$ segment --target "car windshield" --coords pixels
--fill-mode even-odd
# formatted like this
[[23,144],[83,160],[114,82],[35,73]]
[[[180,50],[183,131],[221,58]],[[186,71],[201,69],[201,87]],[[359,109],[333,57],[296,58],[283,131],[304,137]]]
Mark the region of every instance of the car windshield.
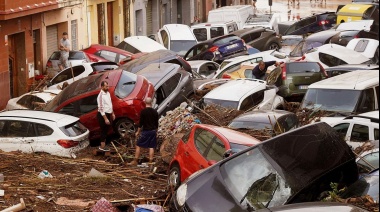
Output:
[[171,48],[170,50],[171,50],[178,53],[178,55],[185,55],[188,50],[197,44],[198,43],[194,40],[172,40],[170,44]]
[[229,126],[230,128],[237,129],[272,129],[272,127],[270,123],[266,122],[262,122],[244,121],[234,121],[229,124]]
[[338,112],[353,112],[359,100],[361,92],[360,90],[354,90],[332,89],[315,89],[309,88],[305,95],[301,106],[302,108],[315,109]]
[[115,95],[119,98],[121,99],[126,97],[132,92],[135,87],[137,78],[137,75],[126,71],[123,71],[121,75],[120,79],[116,87],[115,91]]
[[236,200],[239,201],[243,208],[249,211],[257,210],[265,208],[283,205],[291,195],[292,191],[283,178],[278,174],[274,168],[266,159],[259,149],[258,147],[242,154],[237,157],[227,161],[221,165],[221,173],[226,186]]
[[221,106],[226,108],[230,108],[237,109],[239,104],[239,102],[237,101],[232,101],[216,99],[204,98],[204,103],[207,105],[216,105]]
[[60,128],[64,134],[70,137],[75,137],[84,134],[87,130],[87,128],[79,122],[75,122],[73,123],[68,125]]

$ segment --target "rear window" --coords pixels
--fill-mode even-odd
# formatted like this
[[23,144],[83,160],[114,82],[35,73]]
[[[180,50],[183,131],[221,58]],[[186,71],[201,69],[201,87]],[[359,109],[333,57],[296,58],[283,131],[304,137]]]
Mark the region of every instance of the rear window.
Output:
[[303,63],[305,62],[302,62],[298,63],[289,63],[287,67],[287,73],[298,73],[315,72],[320,72],[320,67],[318,64],[318,63],[313,62],[309,62]]
[[69,80],[75,77],[76,77],[86,71],[84,66],[75,66],[71,68],[68,68],[64,70],[59,73],[52,79],[51,84],[52,85],[58,84],[65,81]]
[[207,39],[207,29],[205,28],[199,28],[197,29],[193,29],[193,33],[197,39],[199,41],[197,42],[202,41],[206,41]]
[[69,58],[67,59],[72,60],[81,60],[86,59],[86,57],[84,53],[82,52],[76,52],[70,51],[69,54]]
[[319,55],[320,61],[330,67],[341,65],[347,64],[348,63],[338,58],[328,54],[322,53],[320,51]]
[[70,137],[75,137],[84,134],[87,130],[87,128],[79,122],[75,122],[75,123],[70,124],[66,126],[60,128],[64,134]]
[[229,37],[225,37],[221,39],[215,41],[214,44],[217,45],[224,45],[236,40],[242,40],[237,36],[227,36]]
[[222,27],[211,27],[210,30],[211,38],[218,37],[224,35],[224,28]]
[[120,78],[115,90],[115,94],[118,98],[122,98],[121,99],[126,97],[132,92],[135,87],[137,78],[137,75],[126,71],[123,71]]
[[122,41],[119,45],[115,46],[118,48],[129,52],[134,54],[139,53],[140,53],[140,51],[134,47],[124,41]]
[[355,50],[357,52],[364,52],[369,42],[369,40],[362,40],[360,41],[359,41],[355,47],[354,51]]

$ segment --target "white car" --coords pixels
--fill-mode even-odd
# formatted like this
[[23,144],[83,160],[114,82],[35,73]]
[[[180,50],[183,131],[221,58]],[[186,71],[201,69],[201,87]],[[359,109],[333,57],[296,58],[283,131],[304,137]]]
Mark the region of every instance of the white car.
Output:
[[130,52],[134,54],[139,53],[148,53],[163,49],[168,49],[156,41],[146,36],[131,36],[126,38],[121,42],[121,43],[116,46],[117,48]]
[[281,53],[275,50],[268,50],[266,51],[261,52],[254,54],[240,56],[225,60],[221,63],[219,68],[216,73],[213,77],[215,79],[222,78],[222,77],[225,72],[229,73],[234,71],[238,69],[242,63],[247,62],[256,63],[260,61],[265,61],[265,62],[269,61],[288,62],[289,62],[289,58],[283,53]]
[[371,62],[370,58],[366,57],[361,53],[351,49],[335,44],[325,44],[306,54],[301,58],[301,61],[319,62],[322,66],[324,68],[330,67],[347,64],[370,64]]
[[371,59],[375,65],[379,60],[377,52],[379,48],[379,41],[374,39],[364,38],[355,38],[348,42],[348,43],[346,47],[360,53],[366,57]]
[[[49,77],[53,77],[60,71],[58,63],[59,65],[60,61],[60,51],[56,51],[52,53],[52,54],[49,58],[46,65],[46,70]],[[87,56],[85,52],[81,51],[70,51],[69,54],[68,61],[71,66],[74,66],[90,62],[90,60]]]
[[234,80],[231,80],[227,82],[212,90],[204,96],[202,100],[204,104],[209,105],[215,104],[227,108],[231,108],[239,110],[246,111],[252,109],[252,108],[264,110],[270,110],[279,109],[283,108],[284,104],[284,99],[276,94],[277,90],[276,88],[272,88],[268,86],[266,81],[254,79],[238,79]]
[[339,121],[336,121],[332,123],[327,123],[331,126],[339,133],[343,136],[349,146],[350,146],[354,149],[360,146],[369,140],[379,140],[379,111],[373,111],[364,113],[356,115],[349,116]]
[[64,157],[76,158],[76,153],[89,145],[89,130],[79,122],[79,118],[67,115],[42,111],[24,110],[13,110],[11,111],[5,111],[0,113],[0,150],[5,152],[18,151],[26,153],[44,152],[53,155]]
[[19,97],[13,98],[9,100],[7,104],[5,109],[7,110],[22,109],[29,109],[34,110],[39,108],[47,103],[53,99],[60,91],[61,90],[48,90],[44,91],[35,91],[27,93],[24,94]]
[[216,72],[219,68],[219,64],[215,62],[206,60],[194,60],[192,61],[187,61],[187,62],[191,67],[193,71],[194,71],[203,77],[208,78],[212,78],[209,76],[211,76],[216,73]]

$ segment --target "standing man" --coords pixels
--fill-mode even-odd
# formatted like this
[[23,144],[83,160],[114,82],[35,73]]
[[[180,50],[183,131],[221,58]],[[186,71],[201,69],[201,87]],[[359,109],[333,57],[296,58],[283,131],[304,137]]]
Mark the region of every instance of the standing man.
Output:
[[102,80],[101,85],[101,90],[97,98],[98,110],[97,117],[101,130],[101,144],[99,148],[100,150],[105,151],[109,151],[109,148],[106,147],[106,141],[109,128],[110,127],[113,120],[115,120],[115,115],[113,111],[113,108],[111,99],[110,94],[108,91],[108,82]]
[[280,65],[280,62],[274,61],[267,61],[269,62],[260,61],[258,65],[252,70],[252,78],[257,79],[265,80],[266,78],[266,72],[268,67],[272,65],[276,65],[276,66]]
[[158,119],[158,112],[154,109],[152,107],[152,98],[146,98],[145,100],[146,108],[141,111],[140,116],[140,120],[136,134],[136,136],[138,139],[136,145],[136,149],[135,156],[134,160],[129,164],[131,165],[137,165],[140,154],[140,148],[149,148],[149,162],[151,165],[153,161],[154,151],[157,145],[157,141]]
[[70,41],[69,41],[67,32],[63,32],[62,37],[60,40],[59,45],[60,54],[60,58],[59,67],[61,71],[64,69],[69,67],[69,62],[68,62],[70,47]]

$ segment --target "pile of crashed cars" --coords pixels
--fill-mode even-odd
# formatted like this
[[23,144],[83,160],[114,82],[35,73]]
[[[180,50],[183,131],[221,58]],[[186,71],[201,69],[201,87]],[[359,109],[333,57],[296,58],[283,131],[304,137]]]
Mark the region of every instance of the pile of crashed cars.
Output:
[[[239,35],[247,35],[251,31],[267,33],[268,29],[256,28],[220,36],[195,44],[182,56],[145,36],[133,36],[125,39],[117,48],[99,45],[93,45],[81,51],[72,51],[70,59],[73,66],[57,72],[57,53],[53,54],[47,65],[49,79],[31,92],[10,100],[5,111],[0,113],[1,151],[43,152],[64,157],[76,157],[77,152],[95,144],[100,135],[100,127],[96,119],[98,95],[101,81],[108,81],[116,118],[109,133],[124,137],[134,131],[140,112],[145,106],[144,99],[150,97],[154,99],[154,107],[162,117],[179,107],[184,102],[193,101],[187,111],[202,111],[209,106],[215,106],[242,111],[241,115],[232,120],[227,127],[196,123],[183,134],[168,168],[168,185],[174,191],[170,203],[171,211],[276,211],[319,208],[329,211],[342,208],[346,211],[361,210],[350,204],[318,202],[345,188],[339,195],[343,198],[369,195],[378,206],[379,197],[378,186],[379,95],[378,40],[370,38],[357,37],[373,30],[378,22],[378,15],[376,20],[364,20],[340,23],[330,29],[318,32],[311,27],[300,31],[295,22],[286,29],[283,37],[300,33],[313,33],[300,42],[289,55],[274,49],[259,51],[253,41],[250,47]],[[303,127],[295,113],[285,110],[288,101],[300,101],[300,110],[324,111],[326,115]],[[283,64],[268,69],[266,80],[252,79],[252,70],[261,61],[277,61]],[[269,130],[273,138],[261,140],[237,131],[239,129]],[[352,150],[371,140],[375,142],[374,149],[358,153]],[[331,19],[331,14],[323,16]]]

